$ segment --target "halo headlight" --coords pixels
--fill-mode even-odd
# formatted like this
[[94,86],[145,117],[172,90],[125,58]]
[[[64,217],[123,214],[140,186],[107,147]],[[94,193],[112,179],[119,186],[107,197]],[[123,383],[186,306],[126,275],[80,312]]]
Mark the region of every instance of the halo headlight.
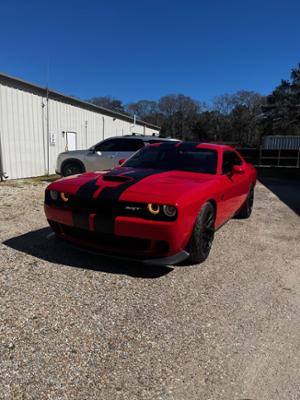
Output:
[[50,190],[50,196],[53,201],[56,201],[58,198],[58,192],[53,190]]
[[60,195],[61,199],[65,202],[68,202],[69,198],[69,194],[67,193],[61,192]]
[[163,211],[166,216],[172,218],[176,216],[177,211],[176,207],[168,205],[164,205],[163,207]]
[[160,210],[160,205],[151,203],[150,202],[147,206],[148,211],[152,214],[155,215],[159,214]]

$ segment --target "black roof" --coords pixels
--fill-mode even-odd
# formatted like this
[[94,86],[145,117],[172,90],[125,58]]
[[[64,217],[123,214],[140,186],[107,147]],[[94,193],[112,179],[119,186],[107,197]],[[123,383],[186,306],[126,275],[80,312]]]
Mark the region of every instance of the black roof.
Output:
[[164,142],[164,141],[168,142],[172,141],[177,143],[179,141],[178,139],[170,138],[165,138],[152,135],[147,135],[133,134],[131,135],[127,135],[117,136],[109,139],[121,138],[124,139],[124,138],[129,139],[133,139],[137,138],[143,140],[143,141],[156,140],[154,141]]
[[[124,120],[133,123],[133,117],[122,113],[107,109],[82,100],[78,99],[74,97],[65,95],[61,93],[29,82],[0,72],[0,83],[12,87],[35,93],[44,97],[48,97],[51,99],[60,101],[92,111],[100,113],[106,115]],[[160,127],[150,123],[143,121],[139,119],[136,119],[136,123],[156,130],[160,130]]]

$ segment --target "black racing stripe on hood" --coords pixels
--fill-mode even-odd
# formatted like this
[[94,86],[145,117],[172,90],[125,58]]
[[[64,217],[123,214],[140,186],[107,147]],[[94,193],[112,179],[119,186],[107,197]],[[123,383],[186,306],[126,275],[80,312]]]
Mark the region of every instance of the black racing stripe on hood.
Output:
[[[82,185],[76,193],[76,196],[78,196],[84,199],[91,199],[96,190],[99,188],[96,184],[98,177],[94,179],[93,179]],[[77,210],[72,212],[72,216],[73,224],[76,227],[84,229],[89,229],[89,214],[85,212],[83,211],[85,210]]]
[[[113,187],[105,187],[100,193],[98,197],[99,201],[118,200],[122,193],[130,187],[141,181],[141,180],[153,175],[159,174],[166,171],[161,170],[147,169],[136,169],[138,170],[133,169],[122,173],[119,172],[119,175],[126,176],[132,178],[128,182],[120,183],[120,185]],[[105,176],[117,176],[116,171],[112,171]]]
[[93,179],[82,185],[80,187],[76,193],[76,195],[82,198],[92,198],[95,191],[100,187],[96,185],[96,183],[99,178],[98,177],[94,179]]
[[166,171],[150,169],[141,169],[137,170],[133,169],[125,172],[118,170],[112,171],[106,175],[117,175],[117,171],[120,175],[127,176],[133,178],[130,181],[122,183],[115,187],[105,187],[100,193],[97,199],[102,203],[110,203],[111,207],[111,214],[103,216],[97,214],[94,221],[94,230],[102,232],[105,228],[105,232],[110,233],[114,233],[114,222],[117,215],[117,203],[121,195],[125,191],[130,187],[141,181],[141,180],[153,175],[159,174]]

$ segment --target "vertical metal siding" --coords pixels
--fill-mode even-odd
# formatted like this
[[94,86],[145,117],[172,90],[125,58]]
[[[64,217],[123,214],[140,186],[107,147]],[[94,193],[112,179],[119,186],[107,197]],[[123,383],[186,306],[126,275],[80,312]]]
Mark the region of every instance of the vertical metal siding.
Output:
[[265,136],[264,139],[263,147],[266,149],[272,149],[276,150],[278,149],[295,150],[300,149],[300,137],[298,136]]
[[4,169],[11,178],[16,178],[41,175],[45,173],[44,164],[44,148],[43,139],[40,134],[43,130],[41,129],[42,123],[41,117],[42,113],[42,106],[41,108],[42,99],[38,96],[19,90],[1,85],[1,116],[0,127],[2,135],[3,146],[3,159]]
[[[77,149],[83,149],[89,147],[102,140],[103,124],[103,116],[105,123],[105,138],[133,133],[146,134],[158,133],[158,131],[147,127],[130,122],[85,109],[59,101],[51,99],[47,102],[46,98],[31,92],[0,84],[0,131],[2,142],[3,168],[8,175],[10,179],[22,178],[43,175],[47,172],[47,146],[49,146],[49,173],[54,173],[57,155],[65,150],[65,138],[64,131],[73,131],[77,133]],[[47,125],[47,105],[49,109],[49,134],[55,134],[56,140],[55,146],[48,144]]]

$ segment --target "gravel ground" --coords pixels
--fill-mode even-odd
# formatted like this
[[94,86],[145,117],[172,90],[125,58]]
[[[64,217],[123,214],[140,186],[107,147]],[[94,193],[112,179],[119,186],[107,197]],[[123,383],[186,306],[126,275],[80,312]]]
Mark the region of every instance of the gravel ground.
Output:
[[[209,260],[200,266],[169,268],[151,268],[91,255],[53,238],[47,239],[49,232],[42,210],[44,183],[26,183],[0,184],[0,399],[98,399],[227,400],[300,400],[300,239],[299,216],[268,189],[258,183],[254,213],[248,221],[232,220],[217,233]],[[299,194],[300,187],[296,185],[292,188]]]

